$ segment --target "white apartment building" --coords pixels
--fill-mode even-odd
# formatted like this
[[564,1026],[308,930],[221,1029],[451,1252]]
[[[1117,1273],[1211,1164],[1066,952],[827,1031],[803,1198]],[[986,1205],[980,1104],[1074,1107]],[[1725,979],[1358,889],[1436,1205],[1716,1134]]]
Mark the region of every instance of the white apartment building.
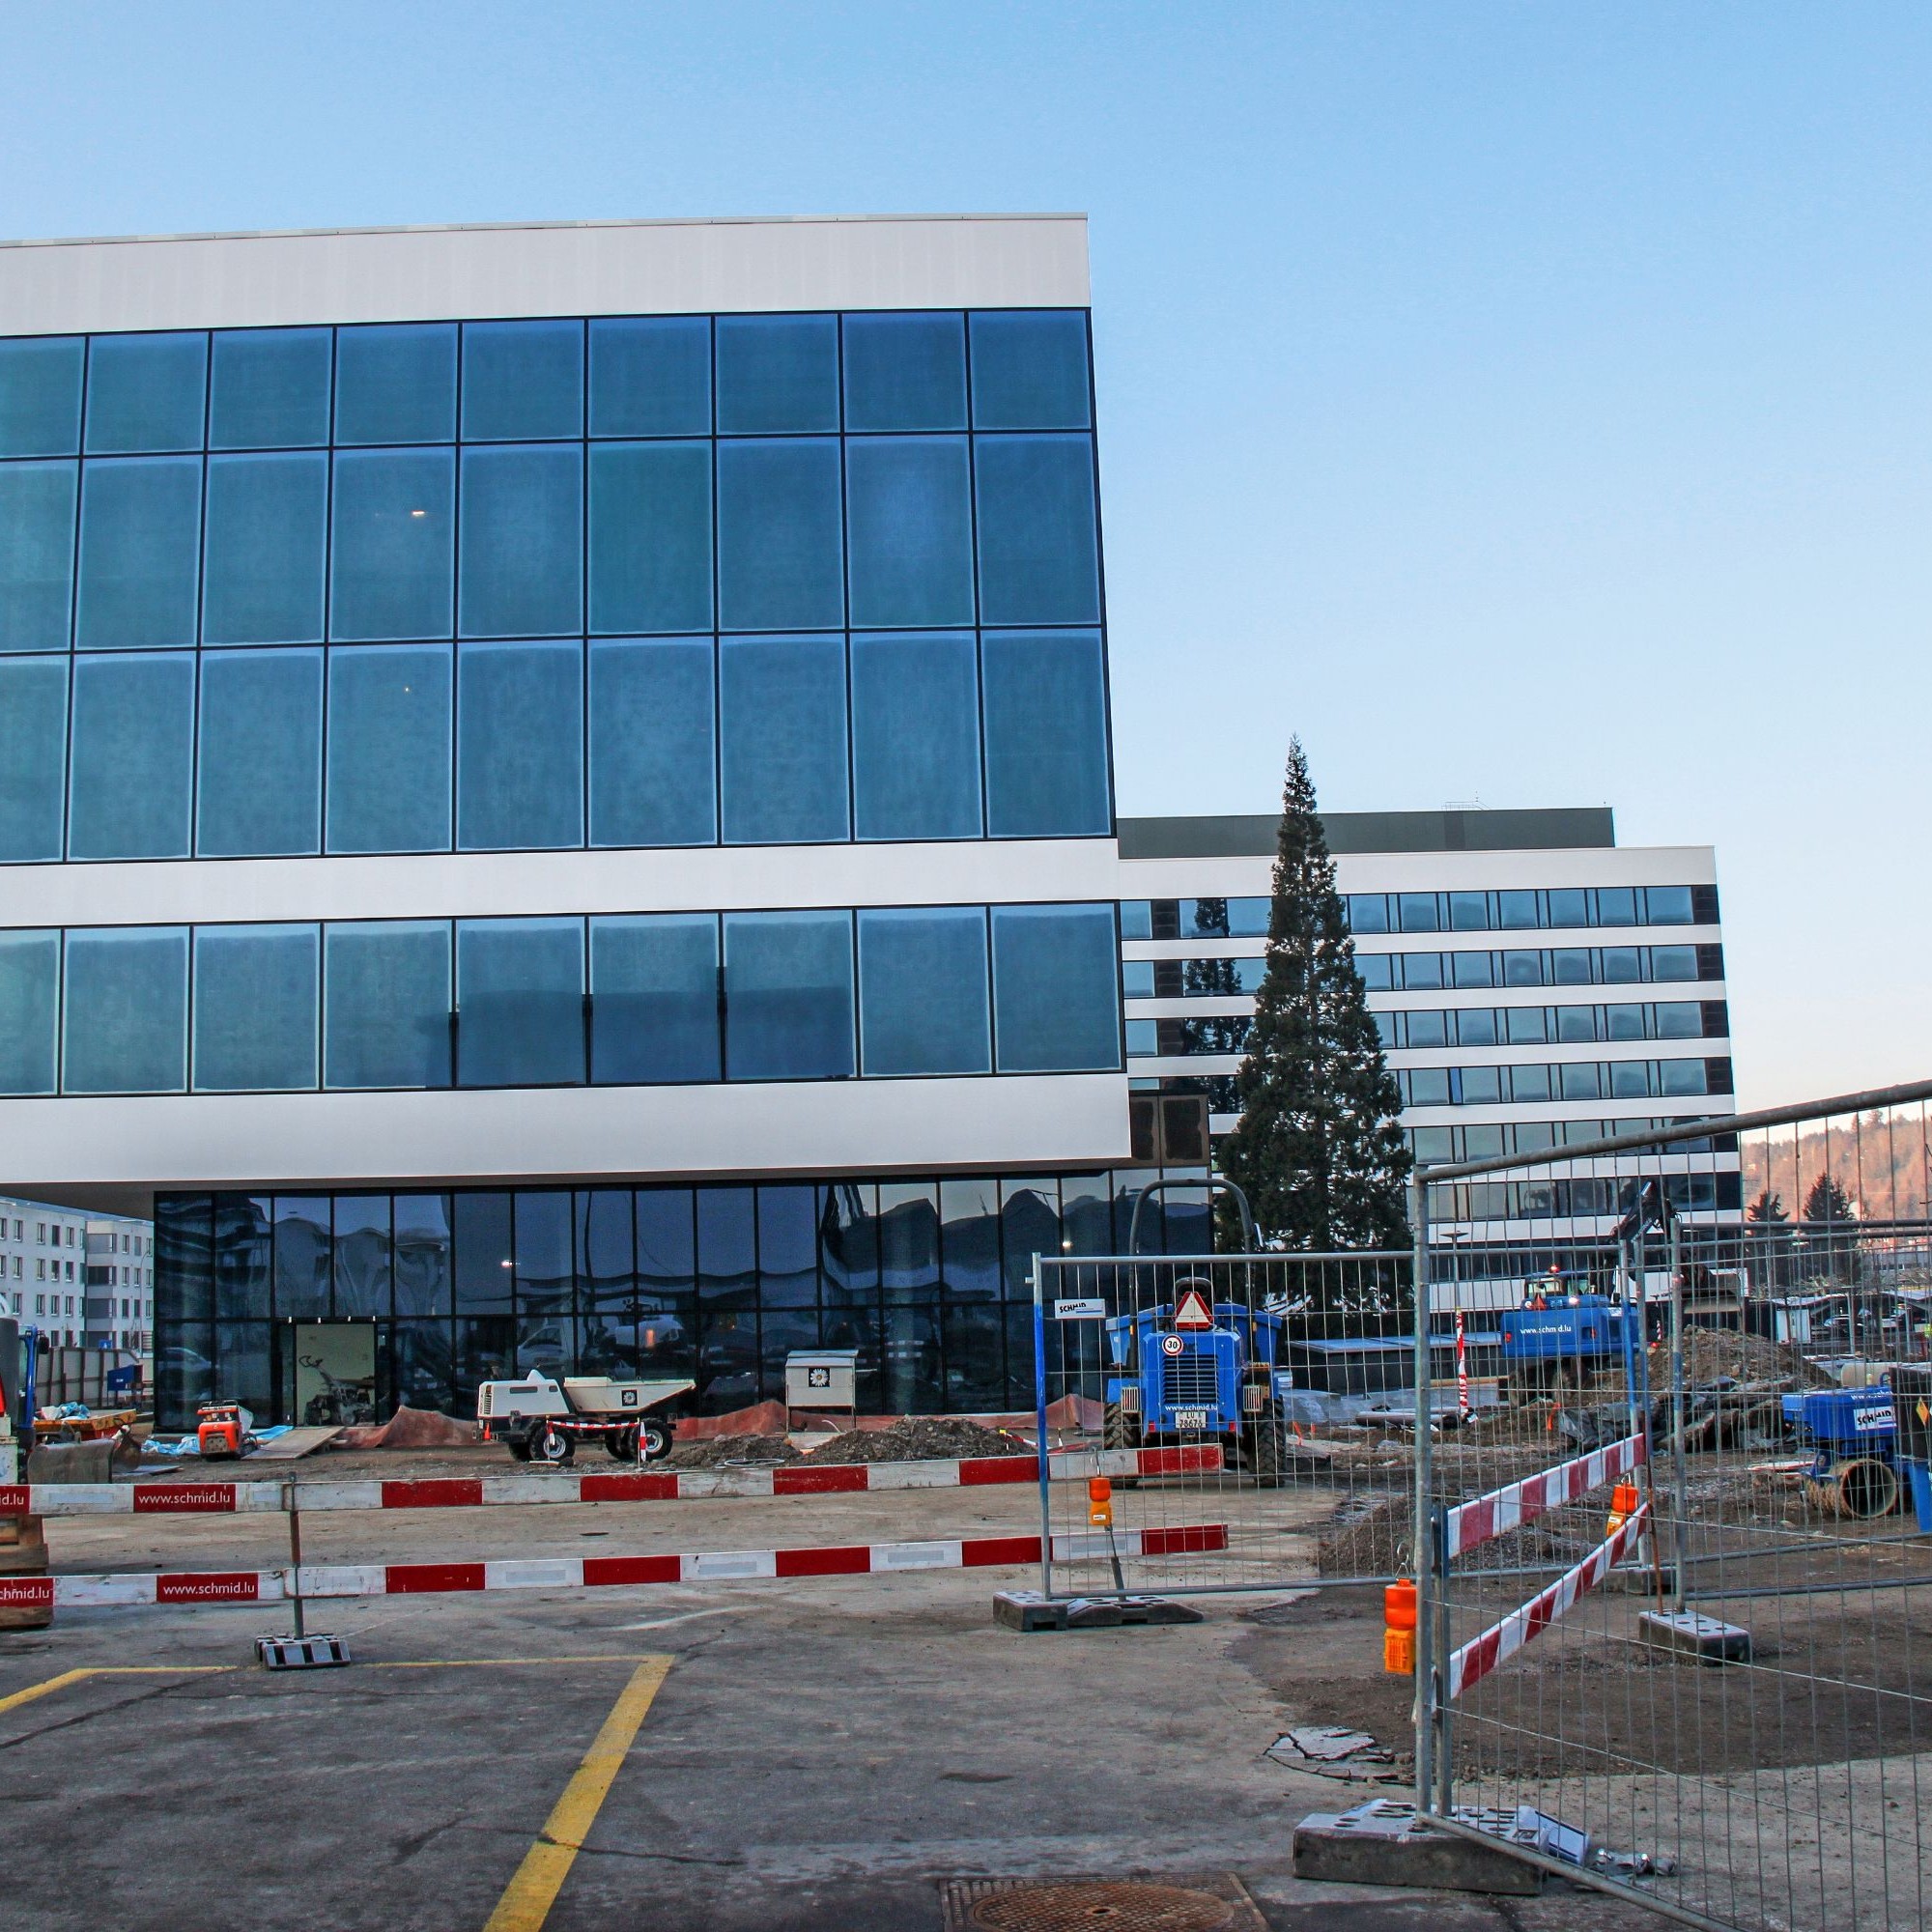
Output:
[[121,1217],[90,1215],[86,1227],[87,1287],[85,1339],[87,1343],[139,1354],[152,1348],[154,1264],[151,1222]]

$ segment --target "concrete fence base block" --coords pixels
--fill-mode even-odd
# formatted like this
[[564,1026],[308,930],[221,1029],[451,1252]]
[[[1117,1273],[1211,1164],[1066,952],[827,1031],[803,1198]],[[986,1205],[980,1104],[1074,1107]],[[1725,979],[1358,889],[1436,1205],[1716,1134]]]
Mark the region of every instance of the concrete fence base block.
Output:
[[1654,1611],[1639,1615],[1639,1634],[1644,1643],[1706,1662],[1719,1664],[1732,1662],[1747,1662],[1752,1655],[1751,1634],[1747,1629],[1691,1611],[1674,1613]]
[[1036,1592],[1000,1592],[995,1597],[995,1620],[1007,1628],[1027,1632],[1196,1624],[1205,1621],[1202,1611],[1169,1600],[1132,1596],[1122,1598],[1050,1600]]
[[1541,1890],[1542,1873],[1502,1849],[1419,1825],[1412,1806],[1379,1799],[1341,1813],[1312,1813],[1297,1824],[1293,1840],[1293,1872],[1297,1879],[1390,1887],[1447,1889],[1526,1896]]
[[1623,1594],[1657,1599],[1670,1595],[1676,1588],[1674,1566],[1666,1563],[1660,1568],[1630,1566],[1615,1569],[1605,1577],[1602,1586],[1605,1590]]

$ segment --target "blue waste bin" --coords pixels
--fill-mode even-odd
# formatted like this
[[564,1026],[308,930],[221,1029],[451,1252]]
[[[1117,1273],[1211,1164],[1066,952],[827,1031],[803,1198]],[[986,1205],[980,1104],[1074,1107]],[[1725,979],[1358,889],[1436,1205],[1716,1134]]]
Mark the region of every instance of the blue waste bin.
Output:
[[1890,1377],[1896,1439],[1902,1470],[1910,1486],[1918,1530],[1932,1535],[1932,1364],[1894,1364]]
[[1918,1528],[1920,1533],[1932,1534],[1932,1466],[1923,1462],[1903,1458],[1902,1465],[1909,1481]]

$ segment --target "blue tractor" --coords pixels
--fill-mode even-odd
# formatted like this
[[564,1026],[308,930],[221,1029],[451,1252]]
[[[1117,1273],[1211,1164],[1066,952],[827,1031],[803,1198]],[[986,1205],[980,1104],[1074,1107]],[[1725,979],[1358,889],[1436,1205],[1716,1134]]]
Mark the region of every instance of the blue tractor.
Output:
[[1104,1440],[1108,1447],[1165,1446],[1183,1443],[1219,1442],[1232,1464],[1237,1459],[1263,1480],[1278,1480],[1284,1465],[1286,1427],[1276,1393],[1275,1375],[1284,1323],[1280,1317],[1235,1302],[1208,1302],[1212,1284],[1201,1277],[1175,1283],[1176,1299],[1107,1321],[1108,1372],[1105,1385]]
[[1640,1308],[1552,1282],[1539,1289],[1527,1305],[1502,1313],[1500,1352],[1504,1376],[1511,1398],[1582,1387],[1612,1371],[1634,1372],[1634,1356],[1645,1348],[1644,1316]]

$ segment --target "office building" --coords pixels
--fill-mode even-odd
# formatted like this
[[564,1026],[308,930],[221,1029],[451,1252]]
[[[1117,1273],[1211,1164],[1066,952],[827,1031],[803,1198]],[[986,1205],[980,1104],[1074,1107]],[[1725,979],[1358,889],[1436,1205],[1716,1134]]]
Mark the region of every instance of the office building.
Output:
[[[1548,1153],[1600,1136],[1734,1113],[1730,1034],[1714,851],[1708,847],[1618,847],[1609,810],[1324,813],[1361,974],[1402,1097],[1408,1145],[1424,1163]],[[1278,819],[1260,816],[1122,819],[1122,980],[1136,1156],[1186,1166],[1238,1121],[1235,1080],[1263,972]],[[1462,1183],[1442,1203],[1442,1232],[1555,1250],[1610,1234],[1622,1211],[1634,1164],[1626,1158],[1582,1178],[1531,1177]],[[1738,1159],[1734,1146],[1669,1155],[1673,1203],[1692,1225],[1739,1219]]]
[[330,1382],[461,1410],[478,1378],[545,1363],[700,1368],[712,1407],[772,1392],[791,1348],[849,1339],[885,1360],[890,1406],[1004,1406],[1032,1378],[1014,1262],[1035,1224],[1092,1218],[1093,1175],[1127,1152],[1084,222],[1050,218],[604,224],[23,244],[0,250],[0,1174],[102,1209],[156,1203],[158,1401],[165,1421],[209,1387],[287,1411],[298,1359],[333,1350]]
[[[1266,893],[1252,842],[1162,855],[1116,838],[1084,221],[1052,216],[576,224],[23,243],[0,251],[0,1177],[91,1216],[154,1214],[152,1337],[163,1427],[216,1391],[281,1420],[349,1419],[404,1402],[465,1412],[479,1379],[541,1367],[693,1375],[710,1411],[778,1394],[793,1349],[852,1346],[876,1369],[867,1399],[888,1409],[1003,1409],[1032,1401],[1031,1257],[1118,1250],[1137,1188],[1125,1053],[1139,1081],[1226,1084],[1255,943],[1193,940],[1205,895]],[[1547,854],[1351,856],[1365,951],[1374,900],[1411,952],[1383,1004],[1419,1143],[1581,1116],[1574,1094],[1528,1111],[1480,1085],[1576,1055],[1428,1045],[1475,1004],[1450,954],[1497,960],[1492,1025],[1513,1025],[1516,900],[1530,896],[1555,986],[1586,956],[1606,1040],[1589,1062],[1614,1087],[1629,1009],[1642,1013],[1644,1079],[1680,1078],[1684,1002],[1616,891],[1708,886],[1710,869],[1647,873],[1602,838]],[[74,1332],[140,1333],[104,1221]],[[1668,930],[1673,959],[1716,928],[1695,908]],[[1213,960],[1233,998],[1190,985],[1189,959]],[[1463,904],[1473,893],[1496,921],[1477,950]],[[1200,1215],[1163,1216],[1171,1245],[1198,1239]],[[1425,956],[1458,990],[1421,998]],[[1612,1001],[1627,951],[1646,984]]]

